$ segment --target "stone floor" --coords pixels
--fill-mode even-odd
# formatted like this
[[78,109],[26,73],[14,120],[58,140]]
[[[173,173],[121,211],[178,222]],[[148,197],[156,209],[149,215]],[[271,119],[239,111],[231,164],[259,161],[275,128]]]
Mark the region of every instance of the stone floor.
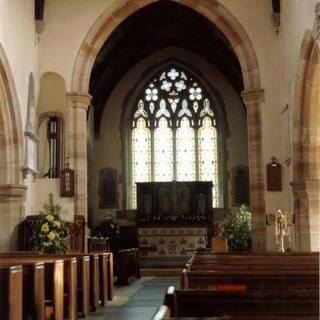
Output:
[[89,320],[150,320],[154,314],[158,306],[162,304],[165,292],[168,287],[172,285],[178,288],[179,286],[179,278],[173,277],[143,277],[142,279],[136,280],[128,286],[120,287],[115,287],[114,300],[105,307],[101,307],[94,313],[90,314]]

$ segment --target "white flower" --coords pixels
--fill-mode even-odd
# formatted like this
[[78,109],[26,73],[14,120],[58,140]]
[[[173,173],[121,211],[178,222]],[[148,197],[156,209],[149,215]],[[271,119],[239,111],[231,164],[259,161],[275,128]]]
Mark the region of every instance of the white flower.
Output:
[[177,72],[177,70],[173,68],[168,72],[167,76],[168,75],[172,80],[174,80],[179,76],[179,72]]
[[165,80],[165,81],[162,82],[161,89],[166,91],[169,92],[171,88],[172,84],[172,83]]
[[189,96],[190,100],[200,100],[202,98],[201,91],[202,91],[201,88],[197,87],[198,88],[190,88],[189,91],[190,95]]
[[183,90],[186,89],[186,86],[184,81],[183,80],[179,80],[181,81],[175,83],[175,85],[177,89],[178,93],[179,92]]
[[148,101],[152,101],[150,100],[156,101],[158,98],[158,90],[156,89],[152,89],[148,88],[147,90],[146,88],[146,100]]

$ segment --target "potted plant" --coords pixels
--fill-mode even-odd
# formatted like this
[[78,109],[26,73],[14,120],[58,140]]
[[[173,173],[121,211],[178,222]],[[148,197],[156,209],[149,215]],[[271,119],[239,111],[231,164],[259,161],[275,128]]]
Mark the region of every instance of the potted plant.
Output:
[[225,216],[223,227],[222,236],[227,239],[229,248],[233,251],[251,251],[251,214],[248,207],[241,205],[241,207],[232,209],[226,217]]
[[109,238],[110,244],[111,249],[117,249],[118,247],[118,240],[120,232],[120,226],[119,224],[112,214],[113,213],[107,212],[103,220],[100,221],[100,225],[104,230],[104,234]]
[[40,213],[40,223],[34,226],[32,233],[33,247],[34,250],[38,250],[48,254],[56,254],[65,253],[67,250],[67,238],[68,232],[67,228],[65,224],[61,219],[61,209],[60,205],[54,203],[53,195],[50,192],[49,197],[49,201],[43,207],[45,211]]

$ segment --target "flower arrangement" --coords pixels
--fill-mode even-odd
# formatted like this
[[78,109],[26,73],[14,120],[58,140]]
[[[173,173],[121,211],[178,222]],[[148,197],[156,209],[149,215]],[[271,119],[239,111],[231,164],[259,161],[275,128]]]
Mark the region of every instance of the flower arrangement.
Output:
[[251,214],[248,207],[241,205],[241,207],[232,209],[228,215],[224,219],[223,229],[221,233],[224,238],[227,239],[229,248],[234,251],[251,251]]
[[67,250],[67,237],[68,231],[66,226],[64,222],[62,222],[60,216],[61,212],[61,208],[58,204],[54,204],[53,194],[49,194],[49,201],[43,207],[45,211],[40,213],[41,218],[41,222],[39,224],[35,225],[32,233],[33,245],[34,250],[40,250],[44,253],[51,254],[65,253]]
[[119,224],[116,220],[111,213],[107,212],[104,219],[100,222],[100,226],[105,228],[108,236],[111,240],[111,238],[115,238],[120,232],[120,228]]

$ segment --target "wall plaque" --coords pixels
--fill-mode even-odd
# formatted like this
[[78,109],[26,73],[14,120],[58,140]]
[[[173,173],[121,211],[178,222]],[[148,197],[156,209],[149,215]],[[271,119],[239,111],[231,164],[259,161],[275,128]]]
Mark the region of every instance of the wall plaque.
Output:
[[272,157],[271,162],[267,164],[267,191],[282,191],[282,174],[281,165],[277,162],[276,158]]
[[61,197],[73,197],[74,195],[74,170],[73,170],[69,168],[69,164],[67,162],[66,167],[66,168],[61,171],[60,176],[60,193]]
[[99,209],[114,209],[119,207],[118,184],[118,170],[111,168],[107,167],[99,170]]

